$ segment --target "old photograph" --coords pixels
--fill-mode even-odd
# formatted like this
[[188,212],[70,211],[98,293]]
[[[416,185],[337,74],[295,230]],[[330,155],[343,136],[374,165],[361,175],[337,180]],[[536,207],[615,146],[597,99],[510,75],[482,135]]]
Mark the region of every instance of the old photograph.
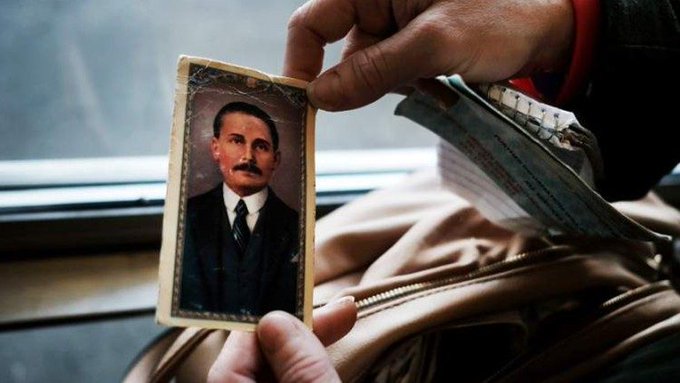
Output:
[[160,323],[175,326],[252,330],[260,317],[270,311],[281,310],[291,313],[311,325],[312,258],[314,218],[314,111],[307,100],[304,81],[267,75],[258,71],[211,60],[182,56],[179,61],[170,155],[170,162],[161,254],[159,301],[156,318]]

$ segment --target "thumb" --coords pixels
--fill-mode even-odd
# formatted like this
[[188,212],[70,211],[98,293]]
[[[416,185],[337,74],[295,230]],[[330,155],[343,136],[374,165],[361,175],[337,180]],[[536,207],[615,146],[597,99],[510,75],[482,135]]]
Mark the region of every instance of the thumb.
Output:
[[299,382],[303,383],[320,382],[341,382],[323,346],[314,334],[298,320],[289,314],[279,311],[275,311],[264,316],[260,321],[257,328],[257,333],[261,348],[273,371],[278,382]]
[[333,111],[352,109],[366,105],[394,90],[419,78],[426,77],[434,77],[444,71],[440,66],[441,58],[437,56],[438,49],[435,45],[432,36],[426,37],[423,32],[426,28],[419,27],[417,23],[410,23],[406,28],[387,38],[372,45],[365,46],[322,74],[310,84],[308,95],[312,104],[321,109]]

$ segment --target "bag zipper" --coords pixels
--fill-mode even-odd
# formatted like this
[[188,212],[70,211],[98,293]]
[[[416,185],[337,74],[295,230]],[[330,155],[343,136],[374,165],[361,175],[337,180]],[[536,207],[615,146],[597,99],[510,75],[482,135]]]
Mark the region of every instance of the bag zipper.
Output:
[[646,285],[626,292],[610,299],[601,304],[598,312],[603,315],[609,313],[634,301],[653,294],[659,292],[670,289],[670,285],[666,283],[655,283]]
[[403,297],[416,294],[441,287],[498,273],[527,264],[531,262],[540,261],[555,255],[568,252],[571,253],[572,247],[567,245],[554,245],[539,250],[520,253],[504,260],[490,265],[484,266],[465,274],[409,284],[390,289],[361,299],[356,302],[357,309],[359,314],[369,309]]
[[[552,245],[538,250],[523,252],[509,257],[502,261],[497,262],[460,275],[446,277],[403,285],[357,300],[356,305],[359,319],[369,310],[378,306],[409,296],[446,286],[496,274],[532,263],[544,261],[562,255],[574,254],[575,249],[572,245]],[[617,305],[626,303],[630,299],[634,299],[648,290],[644,290],[634,294],[638,289],[616,297],[602,304],[603,308],[611,309]],[[367,371],[362,371],[359,376],[363,376]],[[497,373],[491,376],[496,377]]]
[[[358,317],[359,320],[363,313],[374,307],[391,302],[397,299],[435,289],[445,286],[491,275],[522,266],[532,262],[542,261],[563,254],[572,254],[574,250],[572,246],[566,245],[552,245],[539,250],[523,252],[509,257],[502,261],[481,267],[473,271],[465,273],[461,275],[445,277],[421,282],[412,283],[387,290],[361,299],[356,302]],[[362,381],[368,370],[363,370],[357,375],[353,381]]]

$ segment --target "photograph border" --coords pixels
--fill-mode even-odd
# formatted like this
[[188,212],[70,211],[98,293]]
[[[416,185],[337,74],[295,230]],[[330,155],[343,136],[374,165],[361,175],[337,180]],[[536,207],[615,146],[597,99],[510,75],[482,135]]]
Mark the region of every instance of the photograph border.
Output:
[[[178,296],[180,285],[184,231],[184,217],[187,198],[187,173],[189,165],[191,146],[189,138],[191,128],[187,113],[191,113],[189,102],[191,102],[189,78],[192,65],[225,71],[304,91],[308,83],[301,80],[271,75],[255,70],[235,65],[198,57],[180,56],[178,63],[178,68],[170,148],[166,200],[163,221],[163,231],[159,272],[159,296],[156,319],[159,323],[174,326],[253,331],[259,318],[258,316],[232,314],[202,313],[179,309]],[[300,195],[300,255],[297,296],[297,315],[310,329],[312,326],[313,258],[313,247],[315,215],[314,164],[314,127],[316,110],[307,102],[304,125],[301,129],[300,155],[302,184]]]

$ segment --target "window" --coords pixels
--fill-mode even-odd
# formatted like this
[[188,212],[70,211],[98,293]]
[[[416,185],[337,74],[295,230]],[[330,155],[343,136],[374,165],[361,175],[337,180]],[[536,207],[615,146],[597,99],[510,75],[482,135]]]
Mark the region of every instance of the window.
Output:
[[[51,2],[11,0],[4,5],[0,20],[0,134],[0,225],[5,234],[0,235],[0,252],[12,252],[24,249],[146,242],[155,243],[159,238],[170,135],[176,61],[180,54],[204,56],[277,74],[282,68],[288,17],[302,1],[209,1],[195,2],[172,0],[99,2],[83,0]],[[434,164],[433,134],[392,113],[401,96],[391,95],[359,111],[317,114],[318,183],[320,213],[368,190],[392,181],[408,170]],[[326,63],[338,62],[342,43],[329,46]]]
[[[158,0],[102,2],[84,0],[51,2],[10,0],[4,3],[0,23],[0,48],[3,54],[0,60],[0,138],[0,160],[12,160],[163,155],[167,153],[171,120],[176,62],[180,54],[208,57],[278,74],[282,67],[288,17],[301,2],[288,0],[282,1],[162,1]],[[399,96],[390,96],[363,110],[332,114],[320,113],[318,120],[318,150],[429,146],[435,141],[431,134],[392,114]],[[327,63],[338,61],[341,44],[334,44],[327,54]]]

